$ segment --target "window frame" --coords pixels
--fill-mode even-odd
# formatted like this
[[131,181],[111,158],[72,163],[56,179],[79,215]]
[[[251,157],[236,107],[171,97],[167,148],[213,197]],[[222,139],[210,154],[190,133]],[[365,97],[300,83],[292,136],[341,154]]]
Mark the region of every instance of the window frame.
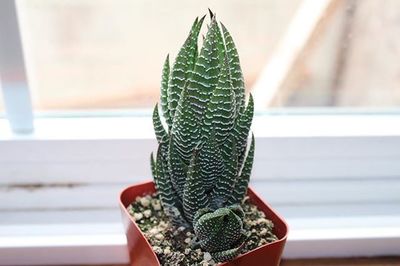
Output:
[[0,2],[0,16],[1,20],[0,25],[0,86],[2,90],[4,102],[5,112],[11,127],[14,132],[25,133],[29,133],[33,131],[33,113],[30,93],[29,89],[23,48],[19,26],[19,22],[17,8],[17,4],[15,0],[5,0]]

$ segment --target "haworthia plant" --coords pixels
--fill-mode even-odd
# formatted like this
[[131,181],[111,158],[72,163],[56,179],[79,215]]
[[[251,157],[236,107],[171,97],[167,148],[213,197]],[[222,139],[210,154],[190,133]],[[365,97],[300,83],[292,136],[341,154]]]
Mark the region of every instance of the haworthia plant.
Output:
[[205,250],[210,252],[216,262],[229,260],[238,255],[246,240],[246,234],[243,229],[244,215],[240,205],[246,193],[252,168],[254,153],[254,136],[248,148],[248,139],[254,111],[254,104],[251,94],[246,107],[244,84],[238,54],[232,38],[225,26],[219,25],[214,14],[210,12],[211,20],[200,51],[198,51],[198,39],[205,17],[195,20],[188,36],[171,67],[168,55],[165,61],[162,72],[161,91],[161,107],[166,126],[161,121],[158,104],[154,107],[153,122],[157,140],[159,145],[156,158],[151,154],[151,169],[165,212],[175,226],[183,226],[193,228],[197,238],[197,243]]

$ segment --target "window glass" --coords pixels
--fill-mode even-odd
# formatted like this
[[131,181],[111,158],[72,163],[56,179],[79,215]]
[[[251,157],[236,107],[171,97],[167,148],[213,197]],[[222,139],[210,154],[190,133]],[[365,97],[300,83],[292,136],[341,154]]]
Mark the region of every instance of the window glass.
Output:
[[152,107],[158,98],[161,69],[165,57],[169,52],[173,58],[183,43],[195,17],[207,13],[207,7],[213,8],[220,20],[224,21],[234,37],[239,48],[248,88],[252,85],[287,25],[300,1],[287,0],[282,2],[259,0],[248,2],[227,0],[221,1],[136,1],[91,1],[87,0],[67,1],[52,1],[32,0],[19,2],[22,33],[26,49],[28,69],[33,95],[34,105],[37,110],[62,109],[119,108]]
[[368,0],[340,1],[263,0],[243,1],[238,0],[198,1],[121,0],[117,1],[102,0],[98,1],[84,0],[67,1],[21,0],[18,5],[29,78],[35,110],[53,110],[143,108],[152,107],[158,99],[161,70],[164,59],[169,52],[173,58],[185,39],[193,19],[197,16],[208,13],[207,8],[212,8],[232,33],[240,54],[247,90],[253,90],[259,107],[317,107],[321,106],[350,107],[392,107],[400,104],[400,65],[397,59],[400,53],[400,38],[398,23],[400,15],[400,2]]
[[[327,7],[323,15],[315,22],[313,30],[308,35],[294,38],[300,42],[307,37],[307,39],[299,52],[292,52],[299,44],[287,42],[279,44],[297,57],[295,62],[281,60],[288,65],[288,69],[282,82],[273,86],[264,85],[273,91],[273,97],[268,98],[267,106],[288,106],[295,107],[314,106],[375,108],[380,107],[395,107],[400,105],[400,65],[398,59],[400,52],[400,31],[398,25],[400,17],[400,1],[356,0],[354,1],[331,1],[331,5]],[[300,31],[307,27],[307,13],[302,17],[305,23],[302,27],[300,22],[293,26]],[[270,75],[266,80],[274,80]],[[312,5],[307,12],[313,9]]]

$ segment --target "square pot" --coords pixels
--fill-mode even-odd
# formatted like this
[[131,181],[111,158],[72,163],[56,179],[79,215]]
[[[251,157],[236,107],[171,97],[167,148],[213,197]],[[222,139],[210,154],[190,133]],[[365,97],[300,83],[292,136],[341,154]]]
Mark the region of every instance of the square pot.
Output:
[[[133,219],[127,211],[127,207],[135,200],[137,196],[144,196],[155,192],[155,187],[153,182],[147,182],[128,187],[121,192],[120,197],[120,208],[127,238],[130,260],[132,266],[158,266],[161,264],[151,246]],[[275,266],[279,266],[281,257],[287,237],[288,231],[288,227],[284,220],[250,188],[247,193],[252,203],[256,205],[259,209],[265,213],[266,217],[274,223],[274,234],[279,238],[275,242],[266,244],[250,251],[235,258],[234,260],[220,264],[224,266],[239,266],[258,265]]]

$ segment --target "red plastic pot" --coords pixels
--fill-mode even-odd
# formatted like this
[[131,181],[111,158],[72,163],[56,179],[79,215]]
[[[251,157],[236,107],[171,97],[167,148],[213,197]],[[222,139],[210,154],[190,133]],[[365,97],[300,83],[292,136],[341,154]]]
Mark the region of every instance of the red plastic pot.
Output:
[[[153,182],[147,182],[131,186],[123,190],[120,195],[120,206],[127,239],[130,258],[132,266],[159,266],[160,263],[151,246],[128,212],[126,208],[135,200],[137,196],[142,196],[154,193],[155,189]],[[251,202],[264,212],[268,218],[275,224],[274,231],[279,240],[262,246],[239,256],[232,261],[221,264],[219,265],[228,266],[238,265],[245,266],[254,265],[279,266],[281,257],[287,237],[288,227],[284,220],[264,202],[260,198],[250,187],[247,192]]]

